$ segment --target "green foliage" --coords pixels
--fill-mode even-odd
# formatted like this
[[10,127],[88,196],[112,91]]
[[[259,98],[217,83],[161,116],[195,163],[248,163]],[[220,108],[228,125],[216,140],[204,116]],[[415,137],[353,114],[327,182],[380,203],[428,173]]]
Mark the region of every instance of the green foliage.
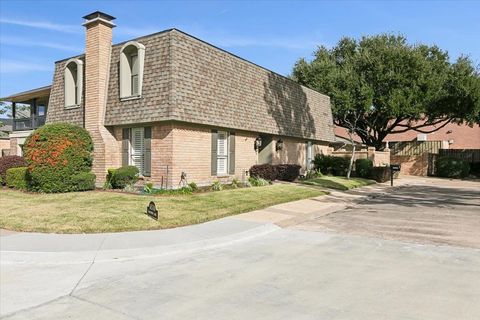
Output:
[[355,162],[355,171],[357,176],[363,178],[370,178],[373,166],[373,162],[369,159],[357,159]]
[[211,190],[214,191],[221,191],[223,190],[223,186],[219,180],[215,180],[211,186]]
[[6,184],[8,187],[22,190],[26,190],[28,187],[28,168],[26,167],[14,167],[16,168],[11,168],[6,171]]
[[0,157],[0,185],[6,181],[6,171],[11,168],[22,167],[27,166],[27,164],[26,160],[22,157],[14,155],[9,155],[11,156]]
[[437,124],[436,130],[441,128],[440,124],[446,121],[460,122],[465,121],[471,123],[480,121],[480,80],[479,71],[469,59],[461,57],[454,63],[450,62],[448,54],[437,47],[420,44],[410,45],[404,36],[382,34],[373,36],[365,36],[358,40],[346,37],[341,39],[334,48],[319,47],[313,60],[309,62],[303,59],[297,62],[293,71],[293,78],[300,83],[317,90],[330,96],[334,120],[337,125],[349,129],[355,124],[353,131],[368,145],[383,148],[382,142],[386,135],[393,132],[404,132],[413,128],[421,130],[424,122],[415,122],[426,118],[428,124]]
[[115,189],[126,189],[124,188],[130,185],[134,185],[138,179],[139,172],[138,168],[134,166],[124,166],[117,169],[109,169],[108,171],[107,178],[111,185]]
[[330,174],[338,176],[342,176],[346,174],[348,170],[350,159],[349,157],[340,157],[318,154],[316,154],[313,161],[315,169],[320,171],[323,174]]
[[198,187],[196,183],[194,182],[190,182],[188,185],[193,192],[198,191]]
[[239,179],[235,177],[235,178],[232,179],[232,183],[231,184],[232,188],[237,188],[241,187],[241,183]]
[[248,182],[249,180],[250,185],[255,187],[262,186],[266,186],[270,184],[270,181],[266,180],[267,179],[253,177],[249,177]]
[[58,123],[59,124],[48,124],[37,129],[26,139],[24,146],[24,155],[28,163],[29,172],[31,181],[30,183],[32,190],[50,193],[75,191],[77,187],[77,180],[73,181],[71,178],[83,172],[90,172],[93,159],[93,145],[92,140],[88,132],[83,128],[74,125]]
[[111,189],[113,188],[112,181],[113,183],[113,178],[115,174],[116,169],[114,168],[109,168],[108,170],[107,168],[107,173],[106,180],[103,186],[103,189]]
[[95,188],[95,182],[96,178],[95,174],[94,174],[90,172],[82,172],[80,173],[75,175],[71,177],[72,189],[75,191],[81,191],[94,190]]
[[152,194],[154,190],[153,183],[149,182],[144,185],[143,192],[146,194]]
[[461,159],[445,157],[441,157],[437,160],[436,167],[436,172],[437,176],[441,177],[454,178],[463,178],[468,176],[470,172],[470,167],[469,163]]

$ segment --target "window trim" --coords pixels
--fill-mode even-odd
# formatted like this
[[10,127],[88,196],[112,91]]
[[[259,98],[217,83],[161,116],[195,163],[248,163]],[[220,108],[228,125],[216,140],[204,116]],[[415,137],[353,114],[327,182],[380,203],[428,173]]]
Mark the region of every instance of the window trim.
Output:
[[[120,51],[119,64],[119,91],[120,101],[126,101],[131,100],[138,99],[142,97],[143,78],[144,70],[145,46],[142,44],[135,41],[129,41],[123,45]],[[133,55],[137,55],[138,71],[138,92],[134,95],[132,91],[132,79],[133,73],[132,66],[130,61],[129,56],[125,51],[126,50],[134,46],[136,51]],[[123,83],[126,81],[128,83]]]
[[[83,61],[77,58],[73,58],[68,60],[65,64],[63,76],[64,101],[64,109],[71,109],[78,108],[82,104],[83,90]],[[76,72],[76,78],[74,91],[75,99],[75,104],[67,104],[67,89],[66,76],[66,72],[72,72],[69,66],[73,63],[76,64],[77,71]]]

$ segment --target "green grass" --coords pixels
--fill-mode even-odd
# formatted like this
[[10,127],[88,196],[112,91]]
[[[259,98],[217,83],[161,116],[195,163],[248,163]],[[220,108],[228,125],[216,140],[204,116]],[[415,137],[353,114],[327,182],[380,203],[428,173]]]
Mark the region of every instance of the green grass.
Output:
[[[264,187],[246,188],[227,190],[223,191],[171,196],[161,195],[142,195],[124,194],[116,192],[96,191],[55,194],[39,194],[27,193],[6,189],[0,190],[0,228],[19,231],[70,233],[81,233],[112,232],[169,228],[199,223],[227,216],[255,210],[281,203],[313,197],[326,194],[320,190],[305,186],[279,184]],[[152,199],[156,204],[159,215],[159,221],[154,220],[145,214],[147,205]]]
[[353,178],[347,179],[346,177],[332,176],[324,176],[322,177],[317,177],[302,181],[303,184],[305,184],[327,188],[335,189],[340,190],[348,190],[354,188],[360,187],[376,183],[374,180],[365,179],[361,178]]

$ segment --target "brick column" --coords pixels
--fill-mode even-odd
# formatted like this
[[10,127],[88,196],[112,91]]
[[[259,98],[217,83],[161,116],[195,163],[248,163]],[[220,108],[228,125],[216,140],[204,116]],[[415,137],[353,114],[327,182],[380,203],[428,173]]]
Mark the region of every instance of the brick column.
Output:
[[85,127],[89,132],[93,140],[94,146],[94,158],[92,171],[97,175],[97,184],[100,185],[105,181],[106,171],[108,167],[119,167],[118,162],[119,154],[118,145],[112,133],[104,127],[104,119],[107,96],[112,42],[112,30],[115,26],[111,21],[116,18],[100,12],[96,12],[84,17],[87,21],[83,24],[86,28],[85,72]]

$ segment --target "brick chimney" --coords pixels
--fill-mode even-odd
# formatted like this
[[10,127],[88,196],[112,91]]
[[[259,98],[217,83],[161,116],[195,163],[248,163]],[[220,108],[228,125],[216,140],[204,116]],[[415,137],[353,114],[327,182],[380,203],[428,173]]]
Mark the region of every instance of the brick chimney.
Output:
[[85,72],[85,127],[89,132],[93,140],[94,146],[94,158],[92,171],[97,175],[97,184],[104,184],[107,168],[119,166],[118,156],[119,150],[115,139],[111,132],[104,127],[104,120],[109,77],[111,56],[112,38],[112,30],[116,25],[113,23],[114,17],[104,13],[97,11],[83,17],[86,21],[82,24],[86,29]]

